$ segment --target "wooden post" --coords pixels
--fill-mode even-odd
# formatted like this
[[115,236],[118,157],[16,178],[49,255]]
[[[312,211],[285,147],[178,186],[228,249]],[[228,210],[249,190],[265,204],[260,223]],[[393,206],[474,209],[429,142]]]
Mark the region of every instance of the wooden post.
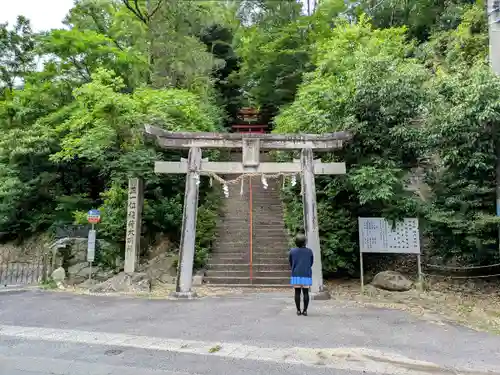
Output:
[[138,178],[130,178],[129,181],[127,217],[125,256],[124,273],[131,273],[135,272],[138,261],[140,250],[140,243],[142,220],[143,187],[142,180]]
[[178,273],[175,297],[190,298],[195,297],[192,287],[192,279],[195,250],[196,227],[199,190],[199,184],[202,155],[201,147],[191,147],[187,161],[188,169],[186,176],[186,182],[181,236]]
[[302,185],[303,193],[302,197],[303,201],[303,213],[305,234],[307,239],[307,246],[313,251],[314,257],[314,263],[312,269],[312,274],[313,280],[311,290],[316,299],[321,299],[328,298],[328,294],[324,293],[320,242],[316,201],[315,174],[314,168],[313,151],[311,148],[305,148],[301,150]]

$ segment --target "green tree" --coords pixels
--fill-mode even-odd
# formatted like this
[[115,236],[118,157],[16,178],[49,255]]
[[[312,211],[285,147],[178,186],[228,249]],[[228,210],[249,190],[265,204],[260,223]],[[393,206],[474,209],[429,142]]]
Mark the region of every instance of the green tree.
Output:
[[[142,176],[146,182],[143,226],[146,239],[154,240],[162,232],[174,241],[178,239],[184,189],[184,176],[158,176],[153,173],[153,160],[178,160],[183,153],[163,151],[142,136],[144,123],[152,123],[170,130],[205,131],[221,131],[225,112],[213,104],[217,93],[214,82],[218,60],[202,39],[206,27],[214,22],[205,8],[192,1],[190,20],[203,20],[203,24],[183,28],[182,4],[178,4],[177,19],[171,19],[160,0],[158,9],[150,14],[149,23],[156,13],[168,16],[162,20],[175,37],[170,41],[167,35],[158,35],[156,42],[178,50],[178,56],[186,56],[193,45],[207,58],[192,62],[192,70],[175,65],[175,74],[186,78],[163,86],[159,84],[154,88],[147,84],[161,60],[150,59],[152,30],[156,25],[146,24],[122,2],[108,2],[97,0],[82,0],[77,2],[66,18],[67,29],[44,32],[38,37],[30,35],[33,41],[26,49],[26,56],[37,53],[45,62],[41,71],[34,71],[9,65],[11,81],[22,79],[24,87],[11,86],[9,95],[0,98],[0,127],[2,131],[0,157],[0,231],[12,237],[24,237],[70,223],[84,221],[85,212],[92,207],[99,207],[104,211],[100,235],[117,244],[117,254],[123,250],[125,227],[127,178],[131,176]],[[212,195],[207,181],[203,180],[200,197],[200,229],[205,235],[197,241],[197,267],[204,262],[215,232],[215,213],[217,209],[217,196]],[[14,41],[22,46],[28,27],[14,29],[4,36],[6,41]],[[2,51],[4,60],[16,58],[6,48]],[[146,2],[137,2],[141,8]],[[183,43],[188,39],[194,44]]]
[[[341,160],[346,162],[348,172],[346,176],[317,178],[317,191],[320,232],[325,272],[332,273],[341,270],[354,271],[354,263],[357,259],[357,216],[382,216],[394,219],[418,214],[420,209],[418,201],[405,190],[405,177],[412,167],[417,166],[424,151],[422,132],[419,125],[426,105],[426,92],[424,84],[428,76],[425,70],[417,61],[406,57],[413,47],[406,42],[404,28],[374,30],[362,16],[358,24],[353,25],[344,20],[337,20],[331,37],[318,43],[314,62],[317,67],[315,71],[307,74],[294,102],[283,110],[276,119],[276,132],[289,133],[324,133],[343,130],[351,132],[354,138],[342,149],[326,156],[328,160]],[[296,207],[300,202],[296,190],[286,192],[287,212],[296,216],[300,211]],[[290,226],[299,221],[294,218],[286,218]],[[293,233],[298,227],[288,227]]]
[[428,235],[436,254],[447,260],[451,259],[467,264],[486,264],[498,256],[497,237],[497,228],[500,223],[495,214],[495,169],[496,161],[495,144],[499,141],[500,81],[485,64],[477,64],[472,69],[454,73],[441,72],[431,83],[435,92],[433,106],[426,127],[431,145],[431,151],[435,161],[427,176],[427,180],[433,191],[429,221]]
[[16,21],[11,30],[8,24],[0,24],[0,94],[6,91],[10,93],[16,85],[20,85],[25,76],[34,70],[35,66],[35,37],[31,29],[29,20],[22,16],[19,16]]

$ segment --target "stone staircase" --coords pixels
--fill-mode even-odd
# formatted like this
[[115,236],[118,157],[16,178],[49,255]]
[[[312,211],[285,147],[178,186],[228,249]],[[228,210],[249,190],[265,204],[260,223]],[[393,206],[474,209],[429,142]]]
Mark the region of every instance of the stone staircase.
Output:
[[[288,238],[284,225],[282,204],[280,198],[281,180],[269,179],[267,189],[263,188],[260,177],[245,177],[243,188],[243,195],[240,195],[241,183],[229,185],[229,198],[223,198],[224,209],[219,222],[219,231],[215,246],[208,264],[205,280],[207,284],[217,286],[251,286],[268,287],[287,286],[290,282],[290,274],[288,262]],[[249,193],[252,188],[253,208],[252,212],[253,220],[253,237],[252,275],[250,275],[250,216]],[[241,161],[241,153],[232,155],[231,159]],[[261,155],[261,161],[267,161],[267,155]],[[224,176],[226,180],[235,178],[238,176]]]

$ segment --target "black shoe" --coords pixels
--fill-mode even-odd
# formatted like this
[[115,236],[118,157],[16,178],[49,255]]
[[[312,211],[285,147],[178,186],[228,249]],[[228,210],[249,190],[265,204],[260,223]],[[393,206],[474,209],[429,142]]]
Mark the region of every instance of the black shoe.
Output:
[[302,314],[303,316],[307,316],[307,314],[308,316],[307,311],[303,311]]
[[302,314],[300,310],[298,310],[297,313],[298,316],[302,315]]

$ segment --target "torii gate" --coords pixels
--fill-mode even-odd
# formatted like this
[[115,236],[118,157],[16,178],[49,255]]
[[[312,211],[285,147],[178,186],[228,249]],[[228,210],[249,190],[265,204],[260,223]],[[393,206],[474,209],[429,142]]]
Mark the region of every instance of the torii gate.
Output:
[[[287,174],[301,174],[305,234],[307,238],[307,246],[313,250],[314,256],[312,293],[317,295],[323,293],[323,278],[316,201],[315,174],[336,175],[347,173],[345,163],[325,163],[313,159],[313,151],[329,151],[341,148],[344,141],[350,139],[350,134],[341,132],[319,135],[270,134],[170,132],[147,124],[145,130],[146,135],[156,138],[157,142],[164,149],[189,149],[188,159],[182,159],[178,162],[169,162],[159,161],[155,162],[155,173],[186,174],[186,183],[180,247],[180,259],[175,296],[189,298],[194,296],[192,289],[192,278],[195,248],[196,223],[200,174],[243,174],[247,173],[270,174],[280,173]],[[207,159],[202,159],[202,148],[214,149],[223,148],[242,149],[242,162],[211,162]],[[301,159],[283,163],[270,162],[259,163],[260,150],[301,150]],[[134,225],[127,225],[127,242],[125,262],[125,272],[134,272],[137,254],[137,232],[132,233]],[[130,211],[130,202],[139,198],[129,196],[129,217],[136,217],[138,213]],[[128,185],[134,187],[139,186],[136,180]],[[137,188],[128,191],[136,192]]]

